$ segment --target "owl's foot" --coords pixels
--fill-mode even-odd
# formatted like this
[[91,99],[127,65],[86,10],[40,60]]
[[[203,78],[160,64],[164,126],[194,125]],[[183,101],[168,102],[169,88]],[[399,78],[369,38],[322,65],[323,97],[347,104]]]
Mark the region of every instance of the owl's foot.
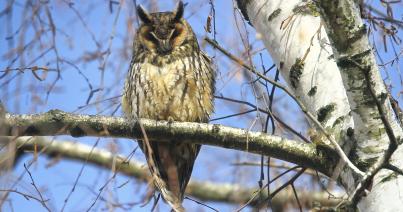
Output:
[[130,127],[133,131],[137,124],[138,125],[139,124],[139,120],[137,119],[127,119],[129,127]]
[[169,129],[170,128],[171,128],[172,125],[174,121],[175,121],[173,117],[169,116],[167,119]]
[[134,133],[138,127],[141,123],[140,123],[139,119],[135,118],[130,118],[126,119],[126,120],[128,124],[129,129],[130,127],[131,132],[131,136],[134,136]]
[[169,116],[167,120],[169,125],[170,125],[175,121],[173,117]]

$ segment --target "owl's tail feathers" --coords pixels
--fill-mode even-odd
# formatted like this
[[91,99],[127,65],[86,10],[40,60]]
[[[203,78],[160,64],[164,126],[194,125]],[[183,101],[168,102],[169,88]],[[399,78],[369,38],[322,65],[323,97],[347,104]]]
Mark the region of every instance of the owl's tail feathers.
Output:
[[188,144],[172,141],[168,143],[160,143],[151,141],[150,144],[152,155],[151,153],[151,158],[146,146],[145,144],[142,148],[145,153],[149,167],[153,177],[155,186],[158,188],[164,199],[172,208],[175,211],[180,212],[185,211],[182,204],[186,187],[191,175],[194,163],[200,149],[200,145]]
[[172,211],[179,212],[184,212],[185,210],[183,206],[182,205],[182,200],[177,197],[179,196],[176,195],[168,189],[168,187],[164,180],[160,177],[160,175],[155,172],[151,171],[153,176],[155,186],[158,188],[164,199],[172,208]]

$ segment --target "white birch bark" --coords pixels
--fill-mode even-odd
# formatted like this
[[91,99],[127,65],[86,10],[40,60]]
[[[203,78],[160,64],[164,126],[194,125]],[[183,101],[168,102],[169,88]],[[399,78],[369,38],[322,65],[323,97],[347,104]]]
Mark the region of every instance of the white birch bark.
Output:
[[352,126],[352,119],[348,114],[350,111],[342,81],[336,63],[328,58],[333,54],[323,27],[320,29],[320,18],[307,14],[306,11],[294,13],[293,9],[300,5],[302,10],[309,10],[297,0],[291,0],[289,1],[248,1],[247,8],[249,19],[263,41],[266,47],[289,86],[294,92],[303,102],[311,113],[317,115],[320,110],[329,111],[324,117],[319,119],[324,126],[333,128],[333,125],[342,124],[344,128]]
[[[369,97],[364,95],[364,79],[355,79],[351,73],[341,72],[336,62],[340,55],[332,53],[334,48],[330,43],[325,28],[322,24],[317,7],[311,2],[296,0],[283,1],[279,0],[252,0],[244,1],[238,0],[238,6],[256,30],[290,87],[305,105],[311,113],[318,115],[319,120],[348,152],[350,145],[343,145],[346,143],[358,145],[354,150],[356,157],[355,163],[366,163],[370,160],[374,161],[377,157],[382,156],[389,143],[388,138],[376,107],[373,103],[369,106],[365,104]],[[403,176],[383,170],[375,176],[371,192],[359,202],[359,210],[364,211],[385,211],[400,210],[403,204]],[[341,175],[339,180],[348,192],[352,192],[359,182],[359,178],[353,175],[345,168]],[[379,73],[378,69],[372,70],[371,79],[374,85],[377,96],[382,93],[387,93]],[[385,104],[387,108],[386,114],[397,138],[402,135],[401,129],[393,116],[387,100]],[[392,164],[398,167],[403,168],[402,148],[401,144],[392,157]],[[354,49],[361,48],[365,50],[372,49],[366,40],[359,42]],[[354,133],[354,142],[344,135]],[[372,55],[372,63],[376,64],[374,59]]]
[[[333,52],[329,42],[324,28],[320,26],[320,18],[318,13],[312,10],[313,4],[307,5],[298,0],[291,0],[289,1],[242,1],[246,7],[247,15],[251,23],[261,37],[266,47],[280,71],[294,93],[305,105],[312,114],[316,115],[322,124],[347,151],[352,147],[344,144],[345,143],[351,144],[353,142],[343,142],[348,139],[347,130],[354,127],[346,92],[337,66],[334,60],[332,60]],[[349,187],[353,187],[354,181],[349,176],[342,179],[342,183]],[[302,67],[297,63],[302,60],[304,61]]]

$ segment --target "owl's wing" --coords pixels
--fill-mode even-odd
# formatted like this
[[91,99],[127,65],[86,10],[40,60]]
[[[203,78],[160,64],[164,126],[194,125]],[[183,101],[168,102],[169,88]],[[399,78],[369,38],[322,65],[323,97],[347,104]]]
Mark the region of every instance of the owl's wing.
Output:
[[[138,88],[140,83],[139,79],[140,75],[139,72],[141,68],[142,64],[142,63],[138,61],[138,54],[137,56],[138,51],[133,48],[133,54],[128,71],[126,79],[124,86],[124,93],[122,97],[122,109],[126,117],[133,120],[137,120],[139,116],[139,104],[135,101],[133,100],[139,100],[136,96],[138,92],[137,91]],[[134,44],[135,46],[136,44],[136,40]],[[128,104],[132,104],[133,105],[128,105]]]

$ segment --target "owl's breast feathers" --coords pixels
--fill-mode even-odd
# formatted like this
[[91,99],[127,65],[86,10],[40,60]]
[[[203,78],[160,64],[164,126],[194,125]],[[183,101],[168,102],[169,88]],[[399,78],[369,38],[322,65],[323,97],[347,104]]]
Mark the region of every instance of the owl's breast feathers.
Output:
[[124,109],[127,114],[132,114],[138,117],[160,120],[165,120],[172,119],[176,121],[207,122],[213,109],[214,77],[214,73],[211,67],[210,59],[200,51],[194,53],[182,56],[178,55],[161,56],[150,54],[144,57],[142,62],[136,62],[132,64],[130,72],[131,79],[126,86],[131,88],[126,88],[123,103],[132,105],[124,105]]

